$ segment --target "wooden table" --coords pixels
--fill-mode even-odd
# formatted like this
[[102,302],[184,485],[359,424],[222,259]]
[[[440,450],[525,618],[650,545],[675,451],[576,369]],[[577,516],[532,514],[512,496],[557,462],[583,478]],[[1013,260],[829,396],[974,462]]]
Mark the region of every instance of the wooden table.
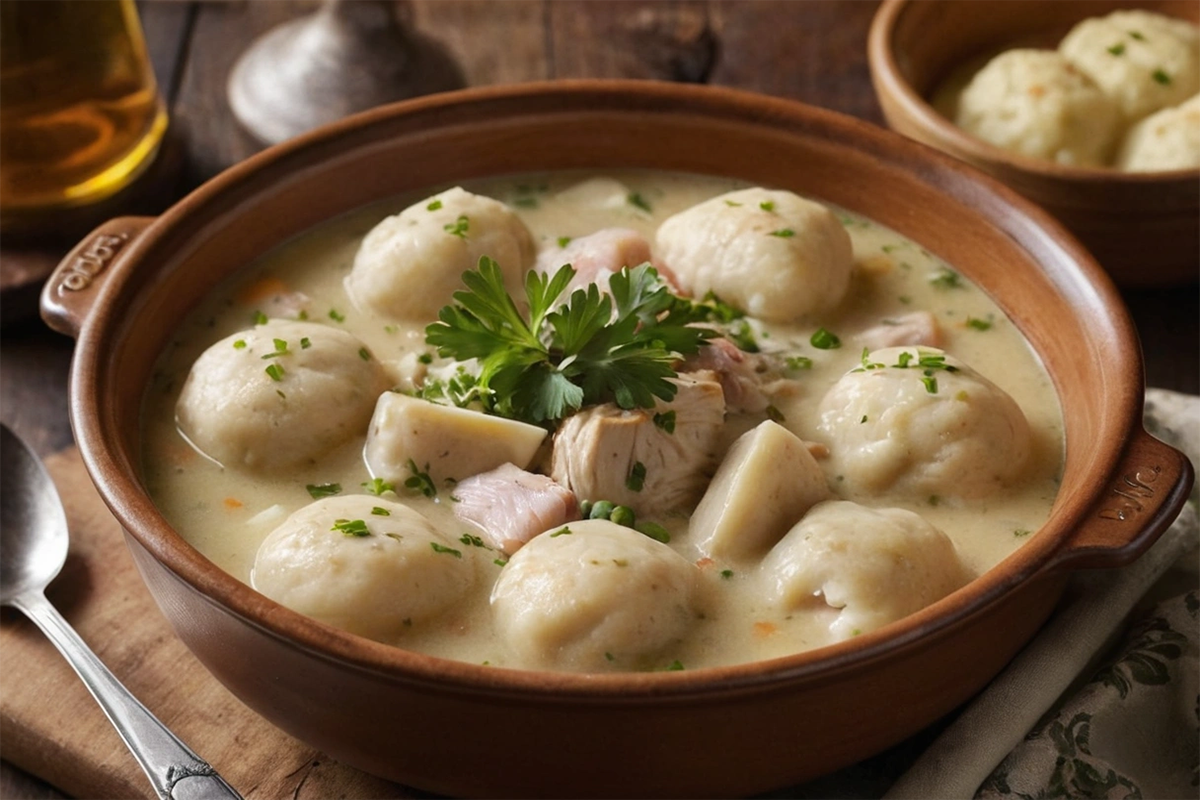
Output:
[[[864,41],[877,3],[858,0],[661,0],[413,0],[396,6],[407,25],[451,57],[469,86],[574,77],[615,77],[688,81],[737,87],[798,100],[883,123],[869,80]],[[260,33],[316,8],[315,2],[143,2],[139,5],[150,51],[172,118],[171,150],[145,190],[115,213],[158,213],[180,195],[263,147],[237,125],[226,100],[225,83],[234,60]],[[36,281],[75,243],[75,236],[21,245],[5,241],[0,256],[4,269],[3,339],[0,343],[0,418],[46,456],[72,444],[67,412],[67,375],[74,342],[47,330],[36,317]],[[1200,391],[1200,335],[1197,285],[1123,291],[1144,343],[1148,384],[1195,393]],[[925,739],[920,738],[844,777],[839,789],[816,787],[814,796],[842,791],[876,793]],[[62,794],[6,764],[0,764],[0,798],[59,798]]]

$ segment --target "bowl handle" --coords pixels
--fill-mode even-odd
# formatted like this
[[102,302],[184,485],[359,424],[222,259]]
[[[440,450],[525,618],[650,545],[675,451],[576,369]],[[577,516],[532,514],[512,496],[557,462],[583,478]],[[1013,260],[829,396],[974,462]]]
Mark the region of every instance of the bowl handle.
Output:
[[42,319],[54,330],[72,337],[76,337],[113,265],[119,258],[122,251],[154,221],[156,217],[119,217],[103,223],[80,241],[62,260],[51,275],[42,291],[40,302]]
[[1047,569],[1112,568],[1127,565],[1144,553],[1172,523],[1188,497],[1194,478],[1193,466],[1181,452],[1158,440],[1139,428],[1127,447],[1117,467],[1110,475],[1104,491],[1095,502],[1078,528],[1067,540],[1047,565]]

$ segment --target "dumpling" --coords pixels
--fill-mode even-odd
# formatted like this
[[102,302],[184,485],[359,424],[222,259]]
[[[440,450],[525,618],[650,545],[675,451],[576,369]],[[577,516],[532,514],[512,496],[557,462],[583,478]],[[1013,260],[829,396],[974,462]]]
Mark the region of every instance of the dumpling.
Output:
[[1137,123],[1128,132],[1117,155],[1116,166],[1124,171],[1145,172],[1200,168],[1200,94],[1179,106],[1161,110]]
[[497,632],[522,666],[583,671],[647,668],[683,635],[696,618],[696,567],[669,547],[632,529],[604,520],[588,520],[553,529],[536,536],[512,556],[492,589],[491,602]]
[[312,463],[339,444],[366,432],[376,399],[389,383],[383,367],[358,338],[344,331],[317,323],[276,320],[224,338],[207,349],[193,364],[175,409],[178,427],[194,446],[226,467],[259,471],[279,471]]
[[847,496],[868,496],[891,490],[921,497],[984,498],[1023,476],[1031,448],[1031,434],[1025,415],[1010,396],[981,375],[938,349],[923,348],[888,348],[870,353],[863,366],[850,371],[832,386],[820,403],[818,430],[825,435],[830,449],[829,470],[843,482],[838,485]]
[[387,640],[438,615],[465,596],[476,576],[471,550],[444,538],[422,514],[403,504],[368,495],[347,495],[320,499],[295,512],[265,538],[258,551],[250,579],[255,590],[296,611],[336,627],[371,638]]
[[462,273],[477,268],[481,256],[488,256],[497,262],[511,291],[518,291],[524,274],[533,262],[535,249],[529,230],[513,211],[503,203],[456,187],[424,200],[378,223],[364,238],[344,287],[356,305],[394,319],[434,320],[442,307],[452,302],[452,293],[463,288]]
[[700,298],[710,292],[748,314],[772,322],[788,322],[838,305],[848,289],[853,261],[851,239],[835,215],[828,208],[787,191],[752,188],[723,194],[680,212],[663,222],[656,235],[658,254],[675,275],[681,288]]
[[961,587],[967,578],[950,538],[914,512],[896,508],[870,508],[846,501],[829,501],[814,506],[769,553],[762,564],[770,598],[788,613],[814,608],[819,603],[839,611],[828,628],[834,639],[839,641],[875,629],[920,610]]
[[1104,17],[1087,19],[1077,24],[1060,42],[1059,52],[1089,77],[1108,95],[1114,99],[1127,121],[1136,120],[1165,107],[1178,105],[1200,90],[1200,30],[1186,21],[1143,10],[1118,10]]
[[962,129],[996,146],[1021,155],[1049,160],[1066,165],[1101,165],[1109,158],[1121,124],[1121,115],[1114,100],[1058,52],[1050,50],[1014,49],[998,55],[974,76],[961,95],[955,122]]

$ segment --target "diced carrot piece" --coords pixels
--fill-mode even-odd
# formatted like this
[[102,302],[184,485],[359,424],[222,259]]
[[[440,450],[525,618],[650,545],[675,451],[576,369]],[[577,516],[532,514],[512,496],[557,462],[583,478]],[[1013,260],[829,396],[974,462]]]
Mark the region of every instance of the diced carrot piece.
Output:
[[777,631],[777,627],[772,623],[764,621],[758,621],[753,624],[754,634],[760,638],[764,638],[773,634]]
[[223,502],[226,508],[231,510],[243,507],[243,503],[235,498],[231,497],[226,497]]
[[243,287],[237,294],[237,303],[244,305],[250,305],[286,293],[288,289],[287,285],[282,279],[272,276],[266,276]]

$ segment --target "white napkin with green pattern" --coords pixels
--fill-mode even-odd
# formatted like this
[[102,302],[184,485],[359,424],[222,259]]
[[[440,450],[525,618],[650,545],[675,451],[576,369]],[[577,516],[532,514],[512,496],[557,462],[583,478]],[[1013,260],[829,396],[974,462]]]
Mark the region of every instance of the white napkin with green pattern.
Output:
[[[1200,796],[1200,606],[1197,590],[1197,548],[1200,544],[1200,489],[1195,489],[1179,518],[1151,549],[1130,566],[1117,570],[1081,572],[1072,578],[1063,602],[1040,633],[892,786],[885,798],[1195,798]],[[1145,415],[1147,429],[1200,464],[1200,397],[1153,389],[1147,391]]]

